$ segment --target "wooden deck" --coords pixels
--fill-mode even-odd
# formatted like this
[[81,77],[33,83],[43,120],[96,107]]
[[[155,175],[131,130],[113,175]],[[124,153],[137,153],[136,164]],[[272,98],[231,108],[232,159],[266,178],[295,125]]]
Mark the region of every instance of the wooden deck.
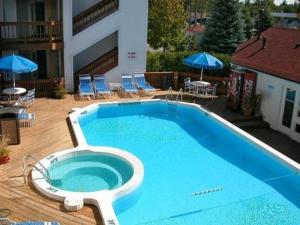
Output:
[[[82,107],[96,102],[103,101],[123,100],[126,101],[134,99],[128,96],[119,96],[115,94],[104,99],[76,101],[74,96],[68,95],[64,100],[57,100],[44,98],[36,99],[35,105],[28,109],[36,113],[36,120],[33,126],[28,128],[21,128],[21,144],[17,145],[11,146],[10,162],[6,164],[0,165],[0,208],[9,208],[12,212],[9,218],[16,221],[24,221],[28,220],[39,221],[57,221],[63,224],[71,225],[86,224],[102,224],[101,218],[96,207],[92,206],[86,206],[77,212],[68,212],[65,210],[62,202],[55,201],[44,196],[37,191],[31,183],[28,187],[24,185],[22,174],[22,158],[27,155],[31,154],[40,159],[52,153],[68,148],[74,147],[69,127],[67,121],[68,113],[75,107]],[[153,97],[146,94],[134,97],[140,99],[151,98]]]

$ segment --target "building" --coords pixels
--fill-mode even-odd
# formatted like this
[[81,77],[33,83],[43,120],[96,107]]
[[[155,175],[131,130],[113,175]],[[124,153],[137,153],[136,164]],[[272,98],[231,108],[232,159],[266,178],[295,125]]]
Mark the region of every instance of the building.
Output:
[[203,35],[205,31],[205,26],[201,24],[197,23],[198,24],[193,25],[186,30],[186,35],[191,37],[192,38],[194,42],[194,46],[191,47],[194,49],[199,49],[200,47],[201,42],[203,37]]
[[264,120],[268,122],[272,128],[286,134],[296,141],[300,142],[300,29],[294,29],[279,27],[272,27],[261,34],[260,38],[253,38],[240,45],[232,58],[233,73],[255,74],[256,80],[256,84],[255,93],[262,93],[261,112]]
[[86,1],[78,0],[0,0],[0,20],[1,38],[0,49],[2,57],[14,53],[33,60],[39,65],[38,71],[29,76],[23,76],[19,79],[44,79],[64,77],[66,88],[70,91],[76,90],[79,73],[105,74],[109,81],[119,81],[122,73],[146,70],[146,50],[147,36],[148,0],[90,0]]

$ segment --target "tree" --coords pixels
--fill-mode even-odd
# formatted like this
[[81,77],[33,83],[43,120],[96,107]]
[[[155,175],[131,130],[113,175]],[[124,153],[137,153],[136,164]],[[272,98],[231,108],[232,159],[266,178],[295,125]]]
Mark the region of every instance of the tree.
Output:
[[212,52],[225,53],[232,54],[235,50],[238,45],[244,40],[243,26],[243,22],[240,10],[240,4],[238,0],[212,0],[209,6],[209,14],[210,18],[207,22],[206,31],[203,36],[202,47],[207,51]]
[[272,27],[273,23],[273,19],[271,15],[270,11],[275,8],[275,5],[273,0],[255,0],[253,4],[254,15],[255,19],[255,28],[256,28],[258,33],[261,32],[262,32],[271,27]]
[[253,18],[251,14],[252,14],[251,8],[251,4],[250,0],[246,0],[242,6],[242,14],[244,22],[244,32],[246,39],[250,39],[253,36],[254,22]]
[[271,27],[272,27],[273,23],[273,20],[269,10],[267,8],[265,9],[261,9],[257,19],[256,21],[256,25],[258,32],[262,32],[266,30]]
[[184,7],[182,0],[152,0],[149,13],[148,28],[148,42],[153,49],[163,48],[163,50],[170,50],[177,49],[181,46],[186,43],[185,31],[187,27],[187,13]]

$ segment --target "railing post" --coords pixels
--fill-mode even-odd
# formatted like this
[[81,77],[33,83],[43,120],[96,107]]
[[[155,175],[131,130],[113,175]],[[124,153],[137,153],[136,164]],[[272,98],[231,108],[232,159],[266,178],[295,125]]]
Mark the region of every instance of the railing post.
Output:
[[53,29],[54,23],[55,25],[54,21],[50,21],[52,22],[47,22],[48,30],[48,32],[49,42],[52,43]]
[[178,72],[173,72],[174,76],[174,82],[173,86],[174,90],[177,90],[178,88]]

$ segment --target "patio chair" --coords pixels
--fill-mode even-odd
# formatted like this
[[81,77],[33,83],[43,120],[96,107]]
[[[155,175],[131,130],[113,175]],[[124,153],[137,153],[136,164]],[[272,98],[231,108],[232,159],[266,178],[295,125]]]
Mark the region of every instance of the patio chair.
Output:
[[218,82],[216,83],[212,86],[208,87],[205,87],[204,91],[205,95],[209,95],[216,96],[216,89],[218,85]]
[[138,73],[134,74],[134,82],[138,89],[143,89],[145,91],[155,91],[156,89],[149,84],[145,79],[145,77],[144,73]]
[[84,96],[93,96],[91,97],[95,98],[95,94],[94,89],[92,85],[91,78],[90,74],[80,74],[79,77],[79,87],[78,85],[79,94],[80,98]]
[[111,94],[111,90],[110,90],[105,77],[102,75],[94,75],[93,78],[94,78],[93,82],[95,90],[98,95],[103,94],[101,95],[106,94],[112,95]]
[[137,93],[138,91],[138,89],[134,86],[133,82],[133,78],[132,75],[125,74],[123,75],[122,76],[122,89],[127,93]]
[[193,86],[191,85],[191,81],[189,77],[187,78],[185,78],[184,81],[184,91],[187,92],[192,92],[193,90]]
[[18,100],[15,105],[19,106],[28,107],[34,104],[35,98],[35,89],[34,89],[27,91],[27,93],[23,96],[19,96]]

